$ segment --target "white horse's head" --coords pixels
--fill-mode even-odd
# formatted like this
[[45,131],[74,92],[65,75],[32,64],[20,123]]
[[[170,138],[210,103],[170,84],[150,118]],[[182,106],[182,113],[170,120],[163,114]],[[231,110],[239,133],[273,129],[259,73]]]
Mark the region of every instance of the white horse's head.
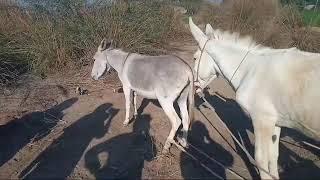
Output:
[[[215,68],[216,67],[216,63],[215,62],[209,54],[205,51],[201,52],[201,49],[197,48],[199,49],[194,53],[195,67],[194,65],[195,76],[195,80],[198,81],[194,83],[197,88],[197,92],[201,91],[213,81],[217,76],[217,72]],[[206,28],[206,35],[209,37],[213,36],[213,29],[211,25],[207,23]]]
[[111,67],[108,62],[107,56],[107,52],[108,50],[111,46],[112,42],[107,42],[107,40],[105,39],[103,39],[100,44],[97,51],[94,56],[94,64],[91,73],[91,77],[96,80],[97,80],[104,74],[105,70],[109,71]]

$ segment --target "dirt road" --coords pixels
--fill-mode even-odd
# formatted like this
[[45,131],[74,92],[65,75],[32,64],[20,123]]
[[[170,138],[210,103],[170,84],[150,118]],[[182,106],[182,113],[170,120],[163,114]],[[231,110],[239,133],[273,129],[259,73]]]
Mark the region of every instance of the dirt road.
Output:
[[[91,80],[88,73],[84,71],[75,76],[51,77],[45,80],[35,79],[13,91],[9,89],[0,99],[1,116],[0,137],[0,178],[47,177],[73,178],[78,179],[123,177],[138,178],[168,178],[172,179],[191,178],[213,178],[213,176],[201,167],[199,163],[193,160],[173,146],[169,155],[161,155],[162,146],[170,129],[169,121],[156,101],[143,100],[140,96],[138,100],[140,105],[138,118],[127,127],[121,126],[125,116],[124,101],[124,95],[117,88],[119,84],[115,73],[107,74],[106,79],[98,82]],[[187,150],[220,176],[227,179],[237,178],[225,169],[230,168],[241,176],[250,179],[258,175],[243,153],[235,145],[231,138],[219,123],[218,118],[222,119],[236,134],[240,133],[252,155],[253,153],[253,133],[250,121],[246,117],[234,101],[234,94],[232,90],[222,79],[218,79],[213,84],[207,95],[211,103],[216,109],[216,114],[207,109],[198,98],[196,101],[195,120],[192,126],[189,139],[190,143],[203,151],[212,158],[222,163],[226,168],[219,166],[191,147]],[[285,135],[291,134],[295,137],[299,137],[295,132],[284,130],[283,135],[283,140],[280,146],[280,167],[281,177],[294,178],[306,177],[320,179],[319,153],[290,144],[283,141],[294,142],[292,138]],[[185,42],[183,46],[179,45],[179,51],[173,52],[193,66],[192,55],[196,48],[194,42]],[[78,85],[88,90],[90,95],[78,95],[74,91]],[[226,103],[213,94],[216,90],[227,99]],[[90,66],[86,70],[90,72]]]

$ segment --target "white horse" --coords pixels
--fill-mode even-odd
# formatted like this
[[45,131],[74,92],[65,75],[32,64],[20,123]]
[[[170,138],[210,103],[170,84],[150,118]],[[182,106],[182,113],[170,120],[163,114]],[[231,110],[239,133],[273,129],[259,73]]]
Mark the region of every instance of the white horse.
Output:
[[[255,139],[255,159],[262,169],[266,170],[274,177],[279,178],[277,164],[279,149],[279,140],[281,127],[293,128],[318,141],[320,140],[320,112],[318,108],[318,102],[320,102],[320,84],[317,82],[320,78],[320,54],[301,51],[295,48],[285,49],[273,49],[256,44],[250,37],[241,38],[238,33],[231,33],[218,30],[213,30],[209,24],[207,27],[207,35],[202,32],[193,22],[190,16],[189,21],[190,30],[203,53],[200,62],[199,74],[200,78],[204,80],[203,84],[207,83],[216,74],[210,73],[213,69],[219,74],[223,75],[236,92],[236,100],[242,108],[252,120],[254,129]],[[270,175],[260,169],[260,175],[262,179],[270,179]]]
[[[129,120],[129,116],[132,92],[134,92],[134,103],[135,115],[137,115],[136,100],[136,93],[144,97],[152,99],[157,99],[167,115],[169,117],[172,127],[163,149],[164,153],[168,152],[169,148],[174,140],[174,137],[181,124],[181,120],[175,110],[173,104],[177,100],[181,112],[183,131],[183,137],[180,141],[181,145],[186,146],[187,144],[187,136],[189,125],[193,115],[194,94],[193,91],[193,72],[189,65],[179,58],[175,56],[164,55],[162,56],[149,56],[125,52],[119,49],[113,49],[110,42],[103,40],[99,46],[97,51],[94,56],[94,63],[91,75],[96,81],[97,79],[104,74],[105,70],[109,71],[112,66],[118,73],[119,78],[122,82],[126,103],[126,114],[123,124],[128,126]],[[189,100],[189,113],[188,115],[187,102]]]

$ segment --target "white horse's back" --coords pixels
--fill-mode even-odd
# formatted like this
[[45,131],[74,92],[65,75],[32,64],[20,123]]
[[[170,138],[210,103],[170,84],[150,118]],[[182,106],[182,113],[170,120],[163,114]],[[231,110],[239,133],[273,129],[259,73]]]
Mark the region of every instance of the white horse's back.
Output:
[[298,130],[313,138],[320,139],[320,112],[318,109],[318,102],[320,102],[320,85],[318,81],[320,78],[320,58],[317,54],[300,51],[290,51],[278,59],[273,60],[279,62],[271,64],[275,67],[269,69],[274,72],[271,73],[272,77],[266,81],[265,77],[259,81],[270,87],[268,92],[276,109],[279,116],[279,120],[278,125],[297,129]]

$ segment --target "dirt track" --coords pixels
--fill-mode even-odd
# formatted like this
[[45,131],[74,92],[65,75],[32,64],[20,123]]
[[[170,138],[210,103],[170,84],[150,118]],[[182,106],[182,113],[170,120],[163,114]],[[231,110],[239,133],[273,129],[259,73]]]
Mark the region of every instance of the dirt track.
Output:
[[[46,80],[33,80],[28,90],[24,85],[14,92],[8,92],[6,96],[2,95],[0,105],[1,111],[0,122],[5,125],[0,126],[0,178],[37,177],[47,177],[92,178],[132,177],[139,178],[165,178],[178,179],[185,178],[213,178],[213,176],[205,170],[197,163],[173,146],[170,155],[161,155],[162,146],[169,131],[170,127],[169,121],[156,101],[149,101],[138,98],[141,105],[139,109],[140,116],[127,127],[121,126],[125,116],[124,97],[121,92],[114,92],[113,88],[120,84],[115,80],[116,74],[107,75],[105,81],[93,82],[86,73],[72,78],[71,76],[57,77],[52,77]],[[227,98],[226,102],[213,95],[208,95],[209,100],[216,109],[216,115],[201,104],[198,98],[196,105],[195,118],[189,138],[191,144],[199,148],[213,158],[245,178],[257,177],[256,172],[245,157],[234,144],[231,138],[221,126],[217,118],[221,118],[236,134],[240,133],[252,155],[253,153],[253,136],[251,124],[234,101],[234,94],[231,88],[221,79],[217,79],[209,92],[217,91]],[[305,177],[319,179],[320,173],[319,153],[282,142],[280,146],[280,172],[282,177],[295,178]],[[224,178],[231,179],[236,178],[232,174],[212,162],[190,147],[189,152],[198,158],[215,172]],[[187,41],[176,54],[192,64],[192,54],[195,50],[195,44]],[[80,96],[74,93],[74,87],[79,84],[89,90],[89,95]],[[294,142],[287,134],[293,134],[293,137],[299,137],[295,132],[283,130],[284,140]]]

